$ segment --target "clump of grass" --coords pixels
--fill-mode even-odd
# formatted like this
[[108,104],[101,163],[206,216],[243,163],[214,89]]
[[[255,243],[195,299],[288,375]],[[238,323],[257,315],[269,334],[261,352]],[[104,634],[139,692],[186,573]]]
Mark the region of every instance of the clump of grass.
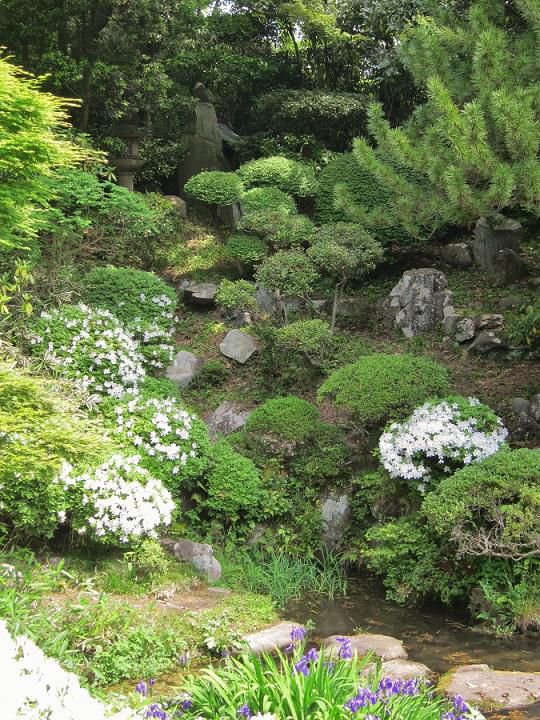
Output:
[[233,559],[225,560],[225,575],[232,587],[239,590],[269,595],[279,607],[284,608],[289,601],[310,593],[325,595],[330,598],[347,593],[347,579],[338,558],[323,548],[316,559],[304,559],[291,556],[281,551],[271,550],[266,551],[258,550],[248,553],[236,553]]

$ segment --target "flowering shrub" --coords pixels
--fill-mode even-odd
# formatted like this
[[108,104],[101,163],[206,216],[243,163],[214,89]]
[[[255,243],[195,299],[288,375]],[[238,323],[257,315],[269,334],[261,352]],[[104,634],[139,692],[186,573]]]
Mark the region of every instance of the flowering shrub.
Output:
[[141,455],[141,464],[155,477],[161,480],[175,494],[186,481],[194,480],[203,474],[208,462],[209,443],[207,426],[193,414],[184,409],[175,398],[158,398],[141,395],[126,398],[125,402],[117,404],[108,412],[120,436],[137,448],[137,452]]
[[430,401],[415,410],[409,419],[402,423],[394,423],[380,436],[379,447],[382,463],[392,477],[420,481],[420,489],[424,491],[427,483],[441,473],[449,474],[460,467],[483,460],[496,452],[506,440],[508,432],[493,411],[474,398],[450,397],[442,402]]
[[136,392],[145,375],[143,360],[138,344],[132,336],[109,311],[91,308],[83,304],[67,306],[42,313],[35,325],[32,341],[32,353],[45,359],[48,364],[63,376],[75,380],[78,387],[87,392],[119,398],[129,391]]
[[139,343],[139,348],[149,368],[161,368],[172,361],[174,354],[174,323],[177,300],[176,291],[161,279],[151,273],[131,268],[117,268],[112,266],[95,268],[83,277],[83,299],[88,305],[106,310],[114,314]]
[[[157,537],[157,528],[170,524],[174,505],[170,494],[160,481],[150,475],[148,471],[141,467],[139,456],[131,456],[113,455],[110,459],[96,468],[78,475],[67,463],[63,467],[56,481],[65,489],[68,502],[69,518],[72,527],[81,535],[87,534],[102,542],[120,542],[125,543],[141,537]],[[66,511],[59,513],[59,519],[64,522],[67,518]]]
[[134,720],[138,716],[132,710],[126,709],[111,715],[103,704],[92,697],[86,689],[82,688],[76,675],[63,670],[57,661],[49,658],[29,639],[23,636],[12,638],[4,621],[0,621],[0,656],[2,660],[2,680],[4,687],[10,689],[3,696],[3,717],[15,720],[110,720]]
[[47,380],[0,363],[0,522],[14,529],[20,539],[50,537],[58,525],[58,512],[64,509],[65,499],[63,489],[53,481],[65,461],[74,465],[100,462],[112,452],[110,441],[105,437],[105,428],[97,421],[91,421],[77,407],[72,398],[73,390],[71,383]]

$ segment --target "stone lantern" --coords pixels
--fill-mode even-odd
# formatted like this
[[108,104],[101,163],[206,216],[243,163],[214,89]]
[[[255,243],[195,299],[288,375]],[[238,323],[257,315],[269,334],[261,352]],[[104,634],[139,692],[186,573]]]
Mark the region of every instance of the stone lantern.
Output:
[[134,125],[125,123],[117,126],[113,131],[114,135],[125,142],[127,146],[127,150],[125,154],[119,157],[111,158],[111,163],[115,170],[118,184],[133,192],[134,179],[135,173],[144,165],[144,160],[140,158],[139,151],[139,146],[140,140],[143,134],[139,128]]

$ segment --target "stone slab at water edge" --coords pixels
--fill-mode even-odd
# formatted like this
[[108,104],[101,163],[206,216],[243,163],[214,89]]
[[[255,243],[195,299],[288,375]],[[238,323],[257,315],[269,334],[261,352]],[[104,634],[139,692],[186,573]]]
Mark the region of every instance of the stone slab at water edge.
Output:
[[297,623],[287,621],[283,621],[261,631],[246,636],[242,639],[248,646],[251,652],[256,654],[271,653],[277,650],[283,650],[291,644],[291,630],[302,627]]
[[500,671],[490,669],[488,665],[480,664],[460,667],[448,674],[441,682],[439,687],[450,697],[461,695],[465,701],[488,708],[512,709],[529,705],[540,700],[540,672],[535,673]]
[[[402,643],[397,639],[390,636],[375,634],[360,634],[347,637],[351,644],[352,651],[360,656],[364,656],[371,652],[384,661],[389,661],[397,659],[407,659],[408,655]],[[323,640],[323,646],[329,654],[338,653],[343,644],[337,640],[341,636],[333,635]]]

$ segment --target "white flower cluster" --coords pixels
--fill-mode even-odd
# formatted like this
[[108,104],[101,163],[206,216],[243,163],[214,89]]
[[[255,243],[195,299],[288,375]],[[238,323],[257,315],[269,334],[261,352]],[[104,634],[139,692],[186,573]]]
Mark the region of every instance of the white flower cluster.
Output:
[[137,319],[128,327],[140,344],[140,348],[147,366],[158,369],[163,368],[173,362],[175,351],[174,333],[174,325],[166,329],[155,322],[150,323]]
[[[48,361],[67,377],[74,378],[77,384],[83,391],[119,398],[127,391],[136,392],[139,384],[146,377],[142,358],[137,341],[123,327],[116,317],[109,311],[91,308],[83,303],[65,312],[62,308],[41,314],[42,335],[34,337],[32,341],[36,351],[42,351]],[[66,343],[58,338],[65,338],[67,332],[69,339]]]
[[151,398],[145,401],[139,397],[135,397],[124,406],[116,406],[116,422],[118,430],[126,435],[134,445],[149,456],[175,462],[171,471],[173,475],[177,475],[190,460],[197,458],[199,446],[192,438],[192,429],[196,416],[183,409],[174,398],[166,399]]
[[[451,472],[452,468],[447,464],[452,462],[466,465],[480,461],[497,452],[508,436],[508,432],[498,417],[495,428],[490,432],[479,430],[477,418],[472,417],[463,419],[458,404],[443,401],[435,404],[427,403],[416,409],[409,419],[403,423],[394,423],[382,435],[379,442],[380,456],[384,467],[392,477],[420,481],[419,490],[424,491],[426,482],[431,479],[432,471],[429,461],[443,472]],[[478,405],[478,400],[471,397],[468,401],[471,406]]]
[[111,713],[106,706],[91,696],[87,690],[81,687],[77,676],[62,669],[58,662],[47,657],[32,641],[25,637],[12,638],[4,621],[0,621],[0,675],[5,691],[2,698],[2,718],[9,720],[132,720],[140,716],[129,709]]
[[[125,542],[144,536],[157,537],[157,528],[170,524],[175,505],[169,492],[160,481],[151,476],[149,472],[140,466],[140,456],[113,455],[110,459],[94,469],[77,476],[73,474],[73,468],[65,463],[57,479],[71,495],[75,495],[75,502],[71,501],[73,508],[74,526],[80,534],[90,533],[96,538],[106,540],[112,538]],[[59,513],[59,521],[65,520],[64,513]],[[84,517],[83,521],[77,520],[79,516]]]

